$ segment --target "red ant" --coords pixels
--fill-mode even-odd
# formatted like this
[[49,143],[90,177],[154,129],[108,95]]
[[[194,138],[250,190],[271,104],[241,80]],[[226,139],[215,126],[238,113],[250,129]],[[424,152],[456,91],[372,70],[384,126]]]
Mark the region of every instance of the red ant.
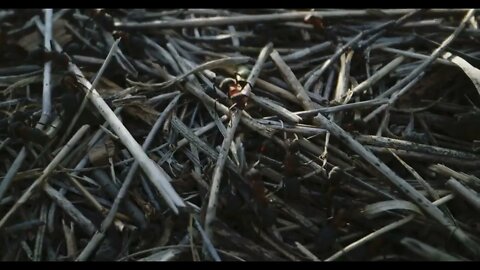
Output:
[[99,25],[109,32],[112,32],[114,29],[114,18],[108,13],[107,13],[105,9],[89,9],[85,12],[89,17]]
[[72,72],[68,72],[62,77],[61,81],[61,85],[68,89],[66,90],[72,91],[75,93],[78,91],[82,91],[87,88],[86,86],[81,83],[78,79],[79,76]]
[[50,51],[45,50],[44,48],[40,48],[31,52],[29,56],[30,60],[31,60],[36,63],[41,64],[45,63],[52,60],[52,64],[57,67],[63,69],[68,69],[68,66],[71,61],[70,57],[64,52]]
[[32,127],[32,123],[31,118],[26,112],[18,111],[11,115],[9,122],[8,132],[10,137],[13,138],[18,137],[25,141],[30,141],[38,144],[45,145],[50,139],[44,132],[36,128]]
[[243,90],[247,84],[252,88],[252,86],[249,82],[245,80],[239,72],[235,72],[235,78],[225,78],[220,84],[220,89],[227,92],[229,98],[233,103],[230,109],[235,107],[242,110],[245,109],[248,100],[248,96],[243,93]]

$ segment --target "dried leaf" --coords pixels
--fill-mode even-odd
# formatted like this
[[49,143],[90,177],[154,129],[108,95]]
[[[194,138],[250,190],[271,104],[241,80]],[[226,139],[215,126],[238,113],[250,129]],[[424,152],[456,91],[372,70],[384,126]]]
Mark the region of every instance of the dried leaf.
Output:
[[131,116],[138,120],[140,120],[150,125],[153,125],[158,117],[159,116],[159,112],[155,110],[152,106],[146,104],[132,103],[125,107],[124,106],[124,111]]
[[378,216],[384,212],[394,210],[406,210],[414,212],[418,214],[423,215],[419,207],[412,203],[408,201],[400,200],[391,200],[389,201],[384,201],[368,205],[361,210],[361,214],[370,219]]
[[461,57],[454,55],[448,52],[444,53],[442,57],[454,63],[460,67],[471,80],[475,87],[479,93],[480,95],[480,70],[473,66]]

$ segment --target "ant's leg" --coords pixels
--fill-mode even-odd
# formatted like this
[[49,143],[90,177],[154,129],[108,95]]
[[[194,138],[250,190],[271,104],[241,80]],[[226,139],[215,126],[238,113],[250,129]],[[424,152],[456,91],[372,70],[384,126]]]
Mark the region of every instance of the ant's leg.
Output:
[[217,81],[217,77],[216,74],[214,78],[212,82],[211,80],[211,84],[209,90],[210,91],[213,93],[217,92],[215,90],[215,82]]
[[230,111],[235,107],[237,106],[237,103],[235,103],[227,109]]
[[251,90],[252,90],[253,87],[251,83],[247,81],[245,81],[245,84],[242,88],[242,92],[247,84],[248,84]]

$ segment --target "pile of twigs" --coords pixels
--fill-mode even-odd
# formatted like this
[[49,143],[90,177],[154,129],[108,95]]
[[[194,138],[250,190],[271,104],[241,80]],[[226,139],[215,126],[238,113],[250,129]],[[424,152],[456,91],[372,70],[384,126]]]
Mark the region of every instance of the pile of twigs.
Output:
[[480,260],[480,218],[480,170],[480,72],[478,14],[473,10],[214,10],[208,9],[164,10],[0,10],[0,260],[137,260],[144,261],[187,260],[241,261],[258,260]]

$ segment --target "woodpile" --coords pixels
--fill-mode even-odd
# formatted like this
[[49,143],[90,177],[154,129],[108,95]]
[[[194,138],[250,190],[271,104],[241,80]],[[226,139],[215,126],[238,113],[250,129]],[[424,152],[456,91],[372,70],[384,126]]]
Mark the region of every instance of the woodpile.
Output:
[[480,65],[478,11],[465,9],[317,10],[252,9],[150,9],[40,9],[36,10],[0,10],[0,259],[6,261],[75,261],[96,260],[143,261],[253,261],[331,261],[480,260],[480,169]]

